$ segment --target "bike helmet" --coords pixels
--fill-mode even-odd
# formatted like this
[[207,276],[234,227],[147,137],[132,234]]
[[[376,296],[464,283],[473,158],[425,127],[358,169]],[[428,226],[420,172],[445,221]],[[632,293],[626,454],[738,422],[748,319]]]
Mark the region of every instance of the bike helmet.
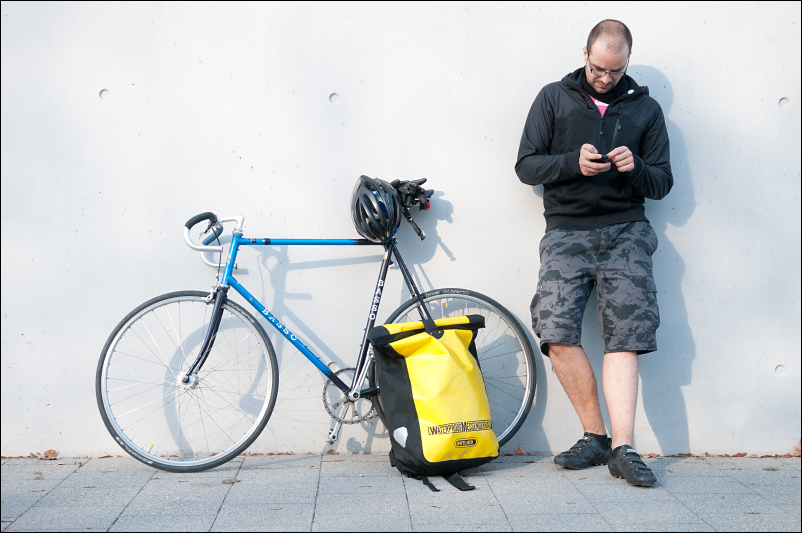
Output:
[[389,183],[379,179],[375,179],[362,175],[358,180],[352,193],[351,209],[352,217],[356,230],[365,238],[373,242],[380,243],[388,241],[394,234],[400,222],[401,210],[396,191]]

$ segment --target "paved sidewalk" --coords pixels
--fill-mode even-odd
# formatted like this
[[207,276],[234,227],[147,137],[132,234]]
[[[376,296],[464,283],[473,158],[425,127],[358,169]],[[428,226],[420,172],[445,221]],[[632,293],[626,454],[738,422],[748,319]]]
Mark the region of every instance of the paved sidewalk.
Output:
[[630,487],[625,481],[611,477],[605,466],[579,471],[559,470],[548,456],[506,456],[463,475],[477,490],[460,493],[441,478],[432,478],[441,492],[432,492],[420,482],[400,476],[383,455],[298,455],[294,456],[245,456],[211,471],[195,474],[173,474],[157,471],[127,457],[59,460],[9,459],[2,460],[2,531],[339,531],[800,531],[800,458],[646,458],[659,480],[653,488]]

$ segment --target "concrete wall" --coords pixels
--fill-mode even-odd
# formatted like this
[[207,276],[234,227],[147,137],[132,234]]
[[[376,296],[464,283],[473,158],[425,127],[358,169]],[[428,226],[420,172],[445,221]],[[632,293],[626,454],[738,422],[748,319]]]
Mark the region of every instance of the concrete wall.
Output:
[[[356,237],[347,209],[352,185],[360,173],[389,180],[425,177],[437,192],[431,209],[417,218],[430,237],[421,243],[407,226],[399,238],[423,287],[462,286],[486,293],[509,307],[528,328],[528,308],[538,273],[537,244],[544,231],[541,190],[520,184],[513,170],[524,119],[539,88],[582,65],[582,49],[591,26],[605,17],[628,23],[635,37],[629,74],[649,89],[667,114],[676,187],[665,200],[647,203],[647,212],[661,240],[654,262],[662,317],[658,353],[643,357],[635,444],[642,453],[786,453],[800,441],[800,10],[799,2],[698,3],[597,3],[86,3],[2,2],[2,455],[23,455],[52,448],[64,455],[122,454],[103,427],[94,398],[94,367],[107,336],[127,311],[156,294],[186,288],[208,290],[215,274],[181,241],[183,222],[201,211],[246,215],[245,233],[260,237]],[[243,251],[239,278],[319,353],[344,367],[353,363],[379,256],[374,249],[281,248]],[[323,381],[300,356],[278,342],[283,375],[275,417],[251,451],[322,452],[329,422],[320,402]],[[509,449],[560,452],[575,441],[582,429],[547,360],[538,359],[537,403]],[[375,425],[348,428],[338,450],[385,451],[389,445],[384,429]],[[592,306],[585,320],[584,343],[599,370],[602,349]],[[401,300],[396,270],[381,311],[385,317]]]

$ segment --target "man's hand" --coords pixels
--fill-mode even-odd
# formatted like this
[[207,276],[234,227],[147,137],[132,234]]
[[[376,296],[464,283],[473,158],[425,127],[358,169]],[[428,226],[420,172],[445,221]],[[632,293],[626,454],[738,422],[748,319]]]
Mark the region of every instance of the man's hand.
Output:
[[[589,144],[585,144],[580,148],[579,164],[582,174],[586,176],[594,176],[599,173],[609,170],[611,167],[611,163],[603,163],[599,162],[601,156],[593,145]],[[632,161],[631,156],[630,152],[630,161]]]
[[633,155],[629,148],[625,146],[621,146],[608,153],[608,156],[611,162],[616,165],[619,172],[628,172],[634,170],[635,165]]

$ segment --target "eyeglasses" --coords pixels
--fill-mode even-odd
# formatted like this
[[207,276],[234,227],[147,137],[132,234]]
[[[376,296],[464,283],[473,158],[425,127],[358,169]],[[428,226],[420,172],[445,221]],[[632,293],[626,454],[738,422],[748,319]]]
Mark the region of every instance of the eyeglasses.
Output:
[[608,74],[613,78],[619,78],[625,74],[628,67],[628,63],[629,59],[627,59],[627,63],[623,71],[607,71],[595,68],[589,63],[589,59],[585,59],[592,75],[598,78],[602,77]]

